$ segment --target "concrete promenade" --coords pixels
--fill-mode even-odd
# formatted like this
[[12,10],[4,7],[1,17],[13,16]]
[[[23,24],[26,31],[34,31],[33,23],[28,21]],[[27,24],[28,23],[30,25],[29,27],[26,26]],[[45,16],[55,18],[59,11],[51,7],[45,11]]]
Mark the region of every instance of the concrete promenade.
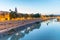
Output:
[[[37,22],[45,21],[39,18],[35,18],[37,19],[25,20],[14,20],[2,22],[0,22],[0,33],[2,33],[12,30],[10,29],[15,29],[15,28],[24,26],[25,25]],[[46,18],[48,19],[44,19],[47,20],[52,19],[50,18]]]
[[21,20],[23,21],[19,20],[15,21],[11,20],[11,21],[0,22],[0,33],[3,33],[15,28],[23,26],[29,24],[42,21],[43,20],[36,18],[38,19],[28,20]]

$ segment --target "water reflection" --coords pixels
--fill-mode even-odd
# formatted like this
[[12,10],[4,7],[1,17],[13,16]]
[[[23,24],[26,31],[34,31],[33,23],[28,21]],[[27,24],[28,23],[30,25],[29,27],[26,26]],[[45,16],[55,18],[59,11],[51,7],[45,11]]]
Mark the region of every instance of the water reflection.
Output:
[[[30,26],[21,31],[18,32],[12,36],[10,40],[20,40],[18,39],[22,38],[27,34],[28,34],[35,29],[39,29],[41,25],[39,22],[38,24],[36,23],[34,24],[33,24]],[[17,36],[17,34],[18,34],[18,35]]]
[[60,22],[60,19],[57,19],[57,22]]
[[47,23],[47,24],[48,25],[50,22]]
[[19,28],[13,29],[10,31],[3,34],[0,34],[0,40],[20,40],[18,39],[22,38],[27,34],[28,34],[35,29],[39,29],[41,25],[41,22],[37,23],[29,24]]
[[[1,34],[0,36],[0,40],[56,40],[57,39],[58,40],[58,37],[60,40],[60,30],[59,32],[60,28],[60,22],[56,22],[59,20],[54,19],[51,21],[52,20],[45,21],[41,23],[42,22],[38,23],[34,23],[26,25],[25,26],[14,29],[10,30],[12,31],[7,32],[2,36]],[[47,25],[49,26],[46,26]],[[40,28],[40,26],[41,26],[41,27]]]
[[58,20],[56,19],[53,19],[46,21],[47,23],[46,22],[47,26],[48,26],[50,22],[58,22]]

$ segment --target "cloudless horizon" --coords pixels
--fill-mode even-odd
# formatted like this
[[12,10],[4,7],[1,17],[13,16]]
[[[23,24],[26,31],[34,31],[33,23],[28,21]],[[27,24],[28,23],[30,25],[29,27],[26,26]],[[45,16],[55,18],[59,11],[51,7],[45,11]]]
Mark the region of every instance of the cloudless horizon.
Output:
[[18,10],[18,12],[25,13],[38,13],[38,12],[42,14],[60,14],[60,0],[0,0],[0,11],[9,11],[9,9],[13,10],[13,12],[16,6]]

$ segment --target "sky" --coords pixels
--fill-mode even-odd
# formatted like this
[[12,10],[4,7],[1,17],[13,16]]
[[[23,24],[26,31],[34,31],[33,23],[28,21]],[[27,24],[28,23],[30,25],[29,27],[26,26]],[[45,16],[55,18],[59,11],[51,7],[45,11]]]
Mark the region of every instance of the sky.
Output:
[[15,6],[18,10],[18,12],[25,13],[38,13],[38,12],[42,14],[60,14],[60,0],[0,0],[0,11],[9,11],[9,9],[13,10],[14,12]]

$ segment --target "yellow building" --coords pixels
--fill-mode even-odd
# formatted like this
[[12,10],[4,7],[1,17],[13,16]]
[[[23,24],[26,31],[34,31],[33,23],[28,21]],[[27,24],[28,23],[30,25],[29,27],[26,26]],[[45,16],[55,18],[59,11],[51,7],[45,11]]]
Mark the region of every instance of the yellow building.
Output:
[[10,16],[9,12],[4,11],[0,11],[0,21],[10,20],[10,17],[9,14]]

